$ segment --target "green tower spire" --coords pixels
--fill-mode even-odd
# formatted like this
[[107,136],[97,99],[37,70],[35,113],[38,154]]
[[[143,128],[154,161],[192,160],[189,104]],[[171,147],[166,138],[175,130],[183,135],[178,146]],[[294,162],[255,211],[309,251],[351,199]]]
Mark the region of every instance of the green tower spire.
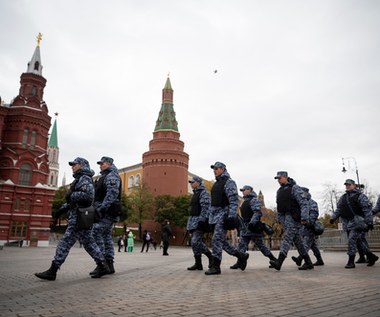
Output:
[[[58,144],[57,129],[57,119],[55,119],[54,123],[49,140],[48,145],[50,147],[54,147],[58,148]],[[58,115],[57,113],[56,116]]]
[[173,106],[173,91],[169,77],[168,76],[165,86],[163,90],[162,104],[157,121],[156,120],[155,132],[157,131],[170,130],[178,132],[178,124],[176,120],[175,112]]

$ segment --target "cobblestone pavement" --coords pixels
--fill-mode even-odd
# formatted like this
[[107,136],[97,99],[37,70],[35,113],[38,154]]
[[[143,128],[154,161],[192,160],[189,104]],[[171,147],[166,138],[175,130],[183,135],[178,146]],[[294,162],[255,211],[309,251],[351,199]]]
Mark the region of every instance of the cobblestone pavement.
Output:
[[374,267],[368,267],[364,264],[357,264],[355,269],[344,269],[348,256],[343,252],[326,252],[322,254],[326,264],[309,271],[299,271],[290,257],[296,254],[291,250],[280,272],[268,268],[268,260],[259,252],[251,251],[248,265],[245,271],[228,269],[236,259],[223,253],[222,274],[218,276],[205,276],[204,271],[186,271],[187,267],[193,264],[191,249],[186,247],[169,247],[170,256],[162,256],[160,249],[142,253],[136,246],[133,253],[116,252],[116,274],[105,276],[100,279],[92,279],[88,274],[94,267],[94,263],[84,250],[76,245],[71,251],[66,261],[59,272],[56,281],[42,281],[35,277],[33,273],[47,270],[56,249],[52,246],[47,248],[25,248],[7,247],[0,251],[0,316],[60,316],[64,317],[73,316],[245,316],[373,316],[380,317],[380,262],[376,263]]

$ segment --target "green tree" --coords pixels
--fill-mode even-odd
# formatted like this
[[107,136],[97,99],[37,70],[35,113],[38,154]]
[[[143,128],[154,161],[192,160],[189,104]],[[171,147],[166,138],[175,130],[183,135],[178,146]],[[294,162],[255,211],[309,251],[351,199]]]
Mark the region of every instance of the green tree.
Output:
[[155,201],[156,209],[156,216],[155,220],[160,223],[163,223],[165,219],[168,219],[175,225],[183,228],[186,227],[188,216],[188,210],[190,202],[192,196],[190,195],[173,196],[167,195],[161,195],[156,197]]
[[128,215],[127,220],[132,223],[138,223],[139,227],[139,238],[142,239],[142,224],[145,220],[152,219],[154,212],[154,197],[149,191],[145,183],[143,183],[139,186],[137,186],[133,189],[132,193],[125,198],[126,204],[126,208],[128,211]]

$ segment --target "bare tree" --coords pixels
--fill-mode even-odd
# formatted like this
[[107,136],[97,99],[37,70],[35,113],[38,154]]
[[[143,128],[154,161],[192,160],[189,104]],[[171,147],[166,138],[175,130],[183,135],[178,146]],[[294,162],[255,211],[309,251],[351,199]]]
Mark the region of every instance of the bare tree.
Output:
[[332,215],[336,208],[338,200],[343,193],[343,191],[338,189],[336,184],[327,183],[323,185],[324,189],[320,195],[322,203],[320,210],[324,210],[326,214]]

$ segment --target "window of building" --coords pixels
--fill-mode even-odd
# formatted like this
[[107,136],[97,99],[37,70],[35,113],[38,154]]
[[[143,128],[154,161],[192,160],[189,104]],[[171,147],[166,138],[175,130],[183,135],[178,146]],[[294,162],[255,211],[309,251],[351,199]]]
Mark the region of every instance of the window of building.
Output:
[[140,174],[137,174],[135,178],[135,185],[138,186],[140,185],[141,178]]
[[28,164],[24,163],[26,164],[22,164],[20,168],[19,179],[19,185],[23,185],[27,186],[31,185],[32,167]]
[[31,135],[30,148],[30,149],[34,149],[34,148],[36,141],[36,131],[32,131]]
[[26,199],[24,205],[24,212],[29,212],[30,210],[30,199]]
[[31,93],[33,95],[31,96],[35,96],[37,92],[37,89],[35,85],[34,87],[33,85]]
[[38,72],[39,68],[39,63],[37,60],[34,65],[34,70],[37,70]]
[[22,142],[22,147],[25,148],[26,148],[28,135],[29,131],[28,129],[24,129],[23,137]]
[[14,209],[15,211],[19,211],[20,205],[20,198],[16,198],[14,201]]
[[128,188],[132,188],[134,185],[134,177],[133,176],[129,176],[128,181]]
[[26,222],[14,221],[11,226],[11,237],[14,238],[19,238],[26,237],[26,234],[27,226]]

